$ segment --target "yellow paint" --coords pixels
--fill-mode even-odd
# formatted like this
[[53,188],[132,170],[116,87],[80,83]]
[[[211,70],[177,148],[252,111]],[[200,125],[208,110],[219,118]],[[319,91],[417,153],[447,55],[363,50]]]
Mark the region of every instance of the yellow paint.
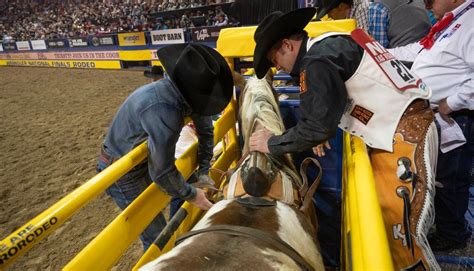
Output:
[[120,60],[125,61],[150,61],[152,58],[152,52],[149,50],[130,50],[126,51],[124,50],[120,50],[119,52],[119,56]]
[[377,196],[374,179],[370,162],[365,144],[358,138],[345,134],[344,138],[343,171],[343,235],[343,244],[344,270],[393,270],[393,266],[380,206]]

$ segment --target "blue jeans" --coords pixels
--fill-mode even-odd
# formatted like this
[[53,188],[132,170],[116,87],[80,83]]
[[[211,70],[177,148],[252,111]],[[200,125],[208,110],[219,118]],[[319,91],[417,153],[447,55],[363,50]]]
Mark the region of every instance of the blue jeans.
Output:
[[[130,171],[107,189],[106,193],[111,196],[117,205],[123,210],[145,190],[152,182],[149,176],[147,164],[146,162],[136,166]],[[140,238],[146,251],[166,225],[166,221],[161,211],[141,234]],[[97,169],[98,173],[108,166],[100,160]]]
[[465,144],[449,152],[445,153],[439,152],[437,170],[436,180],[444,186],[436,188],[435,203],[435,210],[436,214],[435,219],[436,228],[438,234],[449,239],[463,244],[471,234],[471,230],[467,224],[465,217],[469,202],[469,187],[474,178],[474,115],[455,115],[455,113],[453,118],[461,128],[467,141]]

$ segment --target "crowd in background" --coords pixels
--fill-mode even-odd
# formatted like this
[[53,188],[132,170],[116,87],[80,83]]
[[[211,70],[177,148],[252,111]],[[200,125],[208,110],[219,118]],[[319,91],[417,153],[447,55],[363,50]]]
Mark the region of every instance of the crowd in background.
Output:
[[[1,0],[0,4],[0,31],[4,41],[13,41],[75,37],[84,37],[90,35],[98,35],[106,33],[111,33],[154,30],[216,25],[220,26],[229,24],[229,18],[223,11],[220,4],[235,1],[233,0],[104,0],[100,1],[90,0]],[[201,7],[209,7],[206,9],[195,10]],[[165,17],[159,15],[165,12]]]

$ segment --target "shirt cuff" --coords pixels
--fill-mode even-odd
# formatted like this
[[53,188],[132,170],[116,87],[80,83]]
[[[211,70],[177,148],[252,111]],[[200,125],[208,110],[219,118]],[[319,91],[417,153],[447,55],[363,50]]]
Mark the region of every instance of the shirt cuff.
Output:
[[447,97],[446,102],[449,107],[452,111],[456,111],[460,110],[464,108],[464,102],[456,95],[452,95],[454,96]]

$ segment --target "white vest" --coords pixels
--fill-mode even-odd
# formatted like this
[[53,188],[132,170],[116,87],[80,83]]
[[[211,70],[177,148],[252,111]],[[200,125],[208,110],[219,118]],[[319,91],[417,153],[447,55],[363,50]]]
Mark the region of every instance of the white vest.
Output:
[[[372,39],[360,29],[356,29],[351,34],[352,38],[364,49],[364,55],[355,73],[345,83],[348,94],[348,102],[338,127],[351,134],[359,137],[370,147],[392,152],[393,148],[392,144],[395,131],[402,115],[411,102],[418,98],[429,99],[431,95],[431,90],[389,53],[382,46]],[[307,51],[316,43],[329,36],[343,34],[348,35],[348,33],[328,33],[307,41]]]

